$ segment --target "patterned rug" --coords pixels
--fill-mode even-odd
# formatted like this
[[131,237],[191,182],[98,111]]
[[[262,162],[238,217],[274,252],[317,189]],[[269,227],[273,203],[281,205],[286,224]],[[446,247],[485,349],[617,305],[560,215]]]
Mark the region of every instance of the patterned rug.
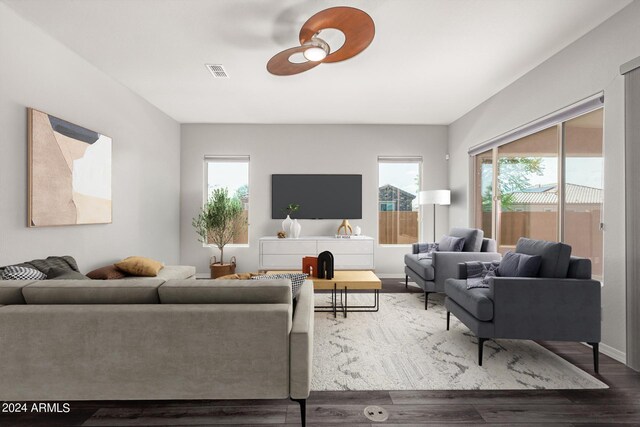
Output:
[[[487,341],[484,346],[483,367],[477,366],[477,338],[452,314],[450,331],[446,331],[446,311],[443,305],[443,296],[431,294],[429,309],[424,311],[424,297],[422,293],[391,293],[380,295],[380,311],[376,313],[349,313],[346,319],[340,314],[334,319],[331,313],[315,313],[314,352],[312,390],[435,390],[550,389],[594,389],[609,388],[604,383],[532,341],[512,340]],[[349,294],[349,304],[370,305],[373,298],[371,294]],[[322,304],[328,294],[316,294],[316,304]]]

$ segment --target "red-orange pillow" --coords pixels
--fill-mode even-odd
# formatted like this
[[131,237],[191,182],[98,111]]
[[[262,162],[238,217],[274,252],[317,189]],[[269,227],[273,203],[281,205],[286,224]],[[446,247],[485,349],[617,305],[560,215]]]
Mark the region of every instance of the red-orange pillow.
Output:
[[85,275],[91,279],[98,280],[113,280],[122,279],[129,276],[112,264],[93,270]]

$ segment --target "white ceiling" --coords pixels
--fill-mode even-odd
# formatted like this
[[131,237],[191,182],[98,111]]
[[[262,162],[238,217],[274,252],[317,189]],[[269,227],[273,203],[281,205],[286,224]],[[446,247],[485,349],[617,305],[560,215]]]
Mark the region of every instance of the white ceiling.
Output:
[[[449,124],[629,4],[630,0],[428,0],[309,1],[264,0],[4,0],[9,6],[176,120],[183,123],[352,123]],[[367,50],[346,62],[321,65],[305,73],[286,77],[271,76],[264,66],[275,53],[298,44],[297,36],[303,22],[319,10],[338,5],[348,5],[361,8],[372,16],[376,25],[376,36]],[[223,64],[231,79],[213,79],[204,63]]]

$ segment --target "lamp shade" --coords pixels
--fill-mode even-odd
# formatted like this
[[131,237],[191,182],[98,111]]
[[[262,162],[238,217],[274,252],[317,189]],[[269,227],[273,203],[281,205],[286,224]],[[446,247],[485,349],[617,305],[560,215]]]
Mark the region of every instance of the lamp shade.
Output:
[[451,205],[450,196],[450,190],[428,190],[426,191],[421,191],[419,194],[419,204],[422,205],[432,204],[437,205]]

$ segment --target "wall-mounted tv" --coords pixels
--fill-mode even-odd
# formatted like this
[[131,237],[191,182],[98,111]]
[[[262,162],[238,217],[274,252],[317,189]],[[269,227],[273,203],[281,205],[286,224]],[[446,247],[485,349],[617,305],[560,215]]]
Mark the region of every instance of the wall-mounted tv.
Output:
[[296,174],[272,174],[272,219],[286,218],[286,207],[290,204],[297,204],[301,207],[292,217],[299,219],[362,219],[362,175]]

